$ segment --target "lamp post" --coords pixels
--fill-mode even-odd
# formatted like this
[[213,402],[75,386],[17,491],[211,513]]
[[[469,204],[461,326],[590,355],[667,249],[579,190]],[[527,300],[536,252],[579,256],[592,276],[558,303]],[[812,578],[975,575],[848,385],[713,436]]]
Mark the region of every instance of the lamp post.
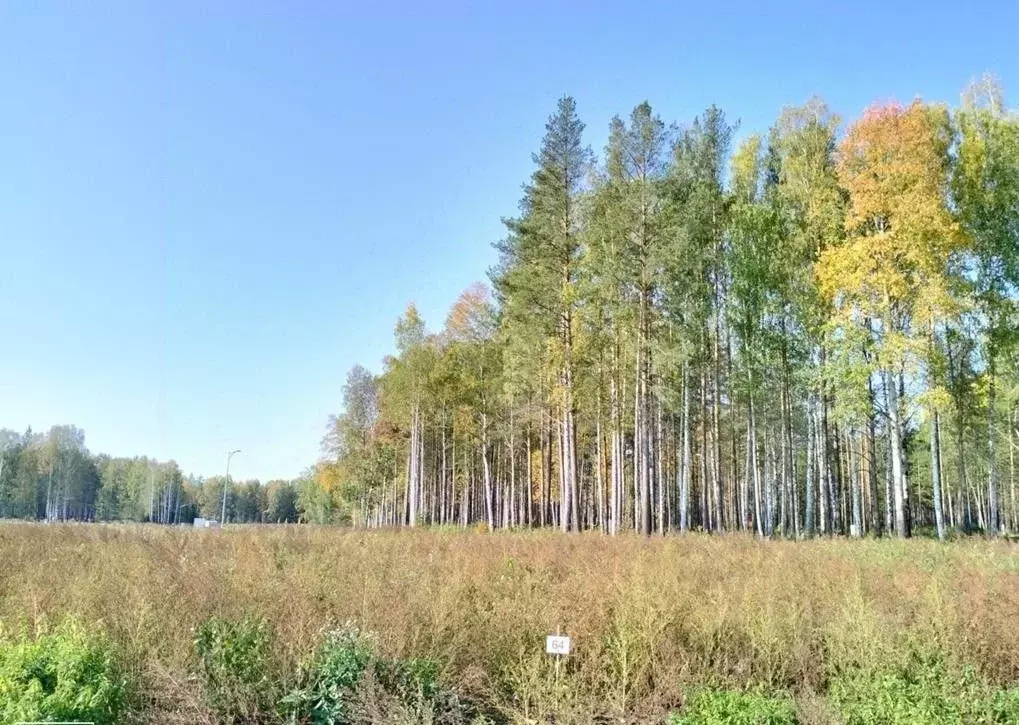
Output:
[[224,487],[222,508],[220,525],[225,525],[227,494],[230,481],[229,475],[230,461],[233,455],[240,452],[240,448],[229,452],[228,453],[226,469],[226,479],[224,483]]

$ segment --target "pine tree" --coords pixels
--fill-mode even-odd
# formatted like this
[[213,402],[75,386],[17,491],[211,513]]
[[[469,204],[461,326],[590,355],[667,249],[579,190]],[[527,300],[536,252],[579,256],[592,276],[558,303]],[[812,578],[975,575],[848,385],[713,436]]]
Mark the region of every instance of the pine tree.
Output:
[[501,261],[491,277],[502,302],[506,324],[511,328],[537,326],[547,345],[547,362],[556,370],[556,385],[553,396],[558,417],[558,460],[561,485],[561,527],[565,530],[578,530],[580,526],[576,413],[574,395],[574,337],[578,321],[578,269],[581,252],[581,221],[579,197],[589,169],[590,151],[582,143],[583,125],[577,116],[575,100],[567,96],[562,98],[548,121],[541,149],[533,158],[538,167],[524,191],[520,218],[504,220],[510,236],[498,246]]

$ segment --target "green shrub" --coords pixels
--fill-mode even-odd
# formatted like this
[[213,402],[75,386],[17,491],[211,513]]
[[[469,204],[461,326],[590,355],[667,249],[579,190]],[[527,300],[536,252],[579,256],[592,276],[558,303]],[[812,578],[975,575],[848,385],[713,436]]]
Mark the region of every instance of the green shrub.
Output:
[[420,659],[400,660],[377,658],[373,638],[349,624],[340,629],[327,633],[306,670],[302,685],[284,698],[282,704],[290,722],[309,722],[318,725],[332,724],[344,725],[361,721],[359,714],[364,708],[366,694],[385,703],[372,703],[376,707],[397,707],[403,711],[425,708],[432,712],[437,708],[447,709],[456,702],[438,687],[436,663]]
[[0,637],[0,722],[52,720],[57,721],[90,721],[100,725],[117,722],[126,704],[126,680],[122,677],[113,649],[105,637],[87,631],[76,621],[68,619],[54,631],[41,633],[34,638],[23,632],[16,638]]
[[414,699],[433,700],[441,693],[437,680],[438,669],[435,662],[425,659],[413,658],[406,660],[376,660],[375,665],[375,674],[384,690],[398,696],[405,701],[413,701]]
[[278,689],[278,678],[274,677],[271,652],[272,639],[268,624],[262,619],[249,617],[239,621],[231,621],[214,617],[204,621],[196,633],[194,643],[209,705],[224,722],[256,722],[267,719],[275,710],[275,702]]
[[672,714],[667,721],[669,725],[796,725],[797,721],[795,704],[791,698],[784,696],[769,696],[759,692],[743,692],[731,690],[697,690],[688,697],[682,712]]
[[848,673],[833,680],[829,687],[829,698],[847,725],[943,725],[978,723],[1012,725],[1019,722],[1019,689],[995,690],[983,683],[972,668],[965,668],[960,672],[953,672],[938,660],[916,659],[904,666],[876,673]]
[[1006,690],[996,690],[988,704],[991,716],[989,722],[1002,725],[1019,723],[1019,686]]
[[294,690],[283,699],[282,704],[291,722],[332,723],[345,723],[349,721],[351,698],[364,672],[373,656],[373,649],[370,643],[355,627],[349,625],[326,634],[303,678],[303,686]]

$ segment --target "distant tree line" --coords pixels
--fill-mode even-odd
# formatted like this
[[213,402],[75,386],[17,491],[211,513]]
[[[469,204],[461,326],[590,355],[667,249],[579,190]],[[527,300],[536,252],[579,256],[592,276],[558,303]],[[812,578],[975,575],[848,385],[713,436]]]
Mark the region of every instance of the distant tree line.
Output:
[[[189,523],[198,516],[220,520],[225,477],[202,478],[183,474],[175,461],[161,462],[144,457],[118,458],[103,454],[93,455],[86,449],[84,431],[73,426],[55,426],[46,433],[27,431],[23,434],[0,428],[0,518],[94,521],[132,521],[170,524]],[[263,484],[257,480],[231,481],[227,498],[227,521],[239,523],[273,523],[296,522],[306,517],[305,507],[319,497],[317,488],[310,477],[293,481],[276,480]]]
[[847,127],[819,100],[784,110],[767,134],[750,134],[732,149],[736,125],[714,106],[683,127],[665,123],[645,101],[609,124],[608,142],[599,160],[585,144],[575,101],[565,96],[550,117],[516,216],[508,220],[488,286],[475,285],[456,301],[442,330],[429,333],[413,305],[396,324],[396,349],[378,376],[359,366],[348,373],[342,412],[330,420],[315,478],[320,516],[368,526],[439,524],[651,532],[744,530],[762,536],[909,534],[921,528],[943,538],[950,529],[998,534],[1019,529],[1016,464],[1019,447],[1019,118],[1007,111],[999,85],[985,76],[968,88],[959,109],[921,102],[875,105]]

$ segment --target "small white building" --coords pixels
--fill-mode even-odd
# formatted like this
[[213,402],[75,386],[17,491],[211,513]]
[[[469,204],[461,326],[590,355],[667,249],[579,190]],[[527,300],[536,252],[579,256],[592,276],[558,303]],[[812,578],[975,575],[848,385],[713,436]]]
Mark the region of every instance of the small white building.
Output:
[[207,519],[199,517],[194,519],[194,528],[219,528],[219,521],[212,519]]

